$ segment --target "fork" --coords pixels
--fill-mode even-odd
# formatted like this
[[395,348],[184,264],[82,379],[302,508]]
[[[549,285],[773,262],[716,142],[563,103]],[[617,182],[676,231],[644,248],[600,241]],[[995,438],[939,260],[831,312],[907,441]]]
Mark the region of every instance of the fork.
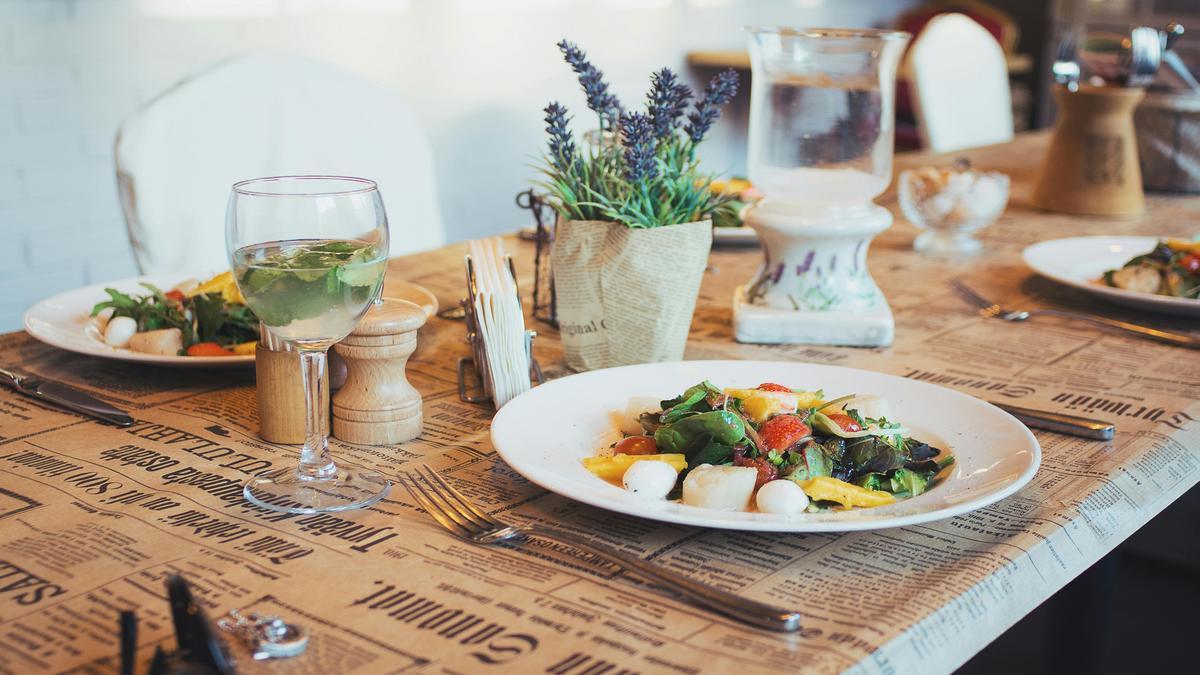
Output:
[[638,557],[560,530],[540,525],[520,525],[504,522],[485,513],[455,489],[429,466],[423,466],[415,472],[401,472],[401,484],[417,504],[453,535],[476,544],[488,545],[530,536],[540,537],[571,546],[653,581],[714,611],[759,627],[777,631],[794,632],[800,628],[800,614],[739,596],[733,593],[686,578]]
[[1099,326],[1118,330],[1141,338],[1171,345],[1193,349],[1200,349],[1200,337],[1167,331],[1109,318],[1074,312],[1052,309],[1017,310],[1004,307],[985,298],[967,286],[960,279],[953,279],[950,283],[952,287],[977,308],[980,315],[986,318],[996,318],[1011,322],[1023,322],[1034,316],[1049,316],[1085,322]]

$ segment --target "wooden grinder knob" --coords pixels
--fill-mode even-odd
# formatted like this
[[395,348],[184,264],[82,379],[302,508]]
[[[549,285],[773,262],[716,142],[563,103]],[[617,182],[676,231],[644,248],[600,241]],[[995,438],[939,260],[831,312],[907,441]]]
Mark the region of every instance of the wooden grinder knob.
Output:
[[332,431],[336,438],[352,443],[368,445],[384,445],[398,443],[416,438],[422,430],[422,399],[406,378],[406,365],[417,344],[417,330],[427,321],[423,309],[414,303],[394,298],[385,298],[368,311],[351,334],[333,348],[346,363],[347,373],[345,383],[332,399]]

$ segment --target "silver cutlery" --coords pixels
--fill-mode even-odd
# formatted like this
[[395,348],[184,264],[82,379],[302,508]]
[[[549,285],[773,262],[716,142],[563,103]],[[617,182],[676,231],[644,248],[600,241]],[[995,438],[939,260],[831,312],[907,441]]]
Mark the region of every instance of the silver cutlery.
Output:
[[1128,322],[1088,314],[1052,309],[1042,309],[1020,310],[1004,307],[985,298],[965,285],[961,280],[955,279],[950,282],[951,286],[972,304],[976,306],[980,315],[986,318],[995,318],[1011,322],[1022,322],[1036,316],[1048,316],[1084,322],[1103,327],[1121,331],[1138,337],[1166,344],[1193,349],[1200,349],[1200,337],[1157,329]]
[[62,407],[123,427],[133,425],[135,420],[126,413],[89,394],[64,384],[32,376],[18,374],[0,367],[0,382],[23,394],[56,404]]
[[730,592],[692,580],[638,557],[564,531],[540,525],[518,525],[502,521],[485,513],[448,484],[440,475],[426,465],[414,472],[403,472],[400,482],[420,507],[426,511],[443,527],[457,537],[477,544],[490,545],[530,535],[555,541],[575,548],[620,566],[717,612],[761,628],[792,633],[800,628],[800,613],[745,598]]
[[1061,413],[1031,409],[993,401],[988,402],[1009,413],[1028,427],[1094,440],[1112,440],[1115,433],[1115,425],[1109,422]]

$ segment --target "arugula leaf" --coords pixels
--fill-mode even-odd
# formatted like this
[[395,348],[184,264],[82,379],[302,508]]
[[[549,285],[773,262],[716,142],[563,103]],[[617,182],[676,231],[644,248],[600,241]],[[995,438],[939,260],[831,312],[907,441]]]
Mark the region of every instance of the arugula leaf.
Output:
[[895,493],[906,493],[910,496],[914,497],[921,494],[927,489],[928,482],[921,474],[901,468],[892,473],[890,479],[890,492]]
[[865,429],[867,426],[867,422],[856,409],[846,409],[845,411],[847,415],[857,423],[861,428]]

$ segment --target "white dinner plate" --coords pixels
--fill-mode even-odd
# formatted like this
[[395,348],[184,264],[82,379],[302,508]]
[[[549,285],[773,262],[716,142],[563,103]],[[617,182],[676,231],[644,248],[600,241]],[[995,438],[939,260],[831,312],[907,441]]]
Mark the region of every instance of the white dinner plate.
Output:
[[1159,238],[1130,236],[1087,236],[1049,240],[1024,248],[1023,257],[1027,265],[1036,272],[1055,281],[1071,286],[1118,304],[1138,309],[1185,316],[1200,316],[1200,300],[1145,293],[1112,287],[1096,281],[1105,271],[1121,268],[1129,259],[1153,250]]
[[[955,516],[986,506],[1015,492],[1031,480],[1040,463],[1041,449],[1033,434],[1012,416],[977,398],[931,384],[864,370],[801,363],[746,361],[691,361],[618,367],[577,374],[542,384],[509,402],[495,416],[490,433],[496,450],[514,470],[544,488],[579,502],[621,513],[676,524],[740,530],[799,532],[867,530],[911,525]],[[647,396],[670,399],[706,378],[719,387],[753,387],[768,381],[806,390],[823,389],[828,399],[852,393],[880,395],[888,401],[895,418],[911,429],[913,437],[952,452],[956,459],[948,475],[924,494],[881,507],[790,516],[704,509],[675,502],[647,500],[593,475],[580,462],[615,440],[617,419],[632,397]]]
[[[247,366],[254,363],[254,355],[218,357],[165,356],[141,353],[107,345],[88,317],[94,305],[108,298],[104,288],[112,288],[128,294],[144,294],[148,292],[140,283],[146,282],[165,290],[175,286],[188,278],[181,275],[138,277],[86,287],[65,292],[35,304],[24,315],[24,328],[36,339],[59,348],[91,356],[147,364],[206,368]],[[429,318],[437,312],[437,300],[426,288],[406,282],[389,282],[385,287],[385,295],[410,301],[421,306]]]

